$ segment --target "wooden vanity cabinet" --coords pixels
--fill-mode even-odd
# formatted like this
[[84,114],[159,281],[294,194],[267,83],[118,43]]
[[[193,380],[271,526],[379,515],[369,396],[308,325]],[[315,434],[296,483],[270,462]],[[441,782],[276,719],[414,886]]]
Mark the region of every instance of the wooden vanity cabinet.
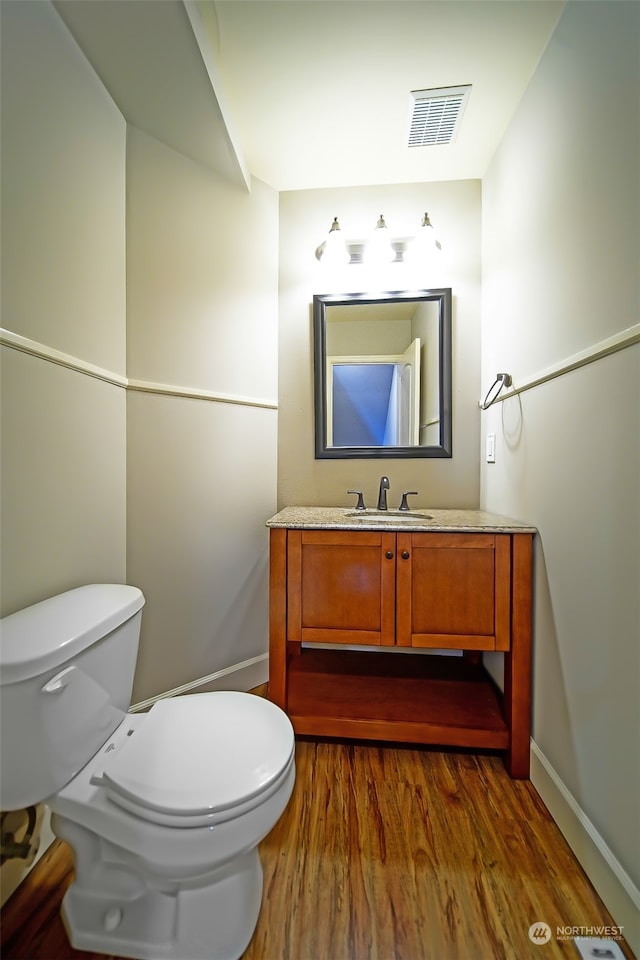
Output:
[[[504,532],[419,532],[376,530],[290,529],[273,527],[270,532],[270,697],[290,715],[296,733],[505,750],[506,767],[514,778],[528,777],[530,724],[531,534]],[[500,694],[480,662],[479,651],[500,651],[505,654],[504,695]],[[410,648],[465,651],[465,656],[419,655]],[[376,653],[371,647],[387,648],[388,653]]]

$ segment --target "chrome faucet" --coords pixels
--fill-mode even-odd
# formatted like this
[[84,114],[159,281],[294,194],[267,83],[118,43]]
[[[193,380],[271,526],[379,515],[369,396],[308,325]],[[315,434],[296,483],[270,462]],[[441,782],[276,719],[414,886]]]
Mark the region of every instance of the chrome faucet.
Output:
[[377,508],[380,511],[385,511],[388,509],[387,504],[387,496],[386,492],[390,486],[388,477],[382,476],[380,481],[379,494]]

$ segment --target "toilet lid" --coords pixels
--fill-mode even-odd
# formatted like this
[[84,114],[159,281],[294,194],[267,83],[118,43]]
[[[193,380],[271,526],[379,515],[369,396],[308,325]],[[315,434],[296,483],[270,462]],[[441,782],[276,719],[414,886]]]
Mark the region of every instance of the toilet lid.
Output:
[[171,698],[157,702],[121,749],[106,755],[101,779],[108,792],[117,803],[120,797],[129,809],[136,809],[143,818],[156,819],[154,812],[174,818],[205,818],[245,803],[269,790],[290,762],[294,747],[293,729],[287,715],[272,703],[255,695],[228,691],[221,691]]

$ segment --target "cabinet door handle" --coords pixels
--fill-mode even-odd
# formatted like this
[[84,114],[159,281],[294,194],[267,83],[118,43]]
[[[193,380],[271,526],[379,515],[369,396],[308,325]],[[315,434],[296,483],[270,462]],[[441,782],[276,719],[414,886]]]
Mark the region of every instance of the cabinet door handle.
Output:
[[386,558],[390,560],[394,558],[394,554],[393,551],[389,550],[385,553]]
[[402,559],[406,560],[409,559],[410,555],[409,551],[405,550],[403,550],[401,554]]

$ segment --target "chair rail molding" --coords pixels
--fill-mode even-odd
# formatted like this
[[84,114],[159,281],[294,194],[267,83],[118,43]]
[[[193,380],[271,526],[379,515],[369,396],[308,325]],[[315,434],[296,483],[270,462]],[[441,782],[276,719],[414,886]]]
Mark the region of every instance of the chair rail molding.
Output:
[[132,379],[46,345],[22,336],[6,329],[0,328],[0,345],[10,348],[94,378],[102,380],[127,390],[195,399],[212,402],[235,404],[274,410],[278,409],[277,400],[259,398],[223,393],[190,386],[165,384],[149,381]]

